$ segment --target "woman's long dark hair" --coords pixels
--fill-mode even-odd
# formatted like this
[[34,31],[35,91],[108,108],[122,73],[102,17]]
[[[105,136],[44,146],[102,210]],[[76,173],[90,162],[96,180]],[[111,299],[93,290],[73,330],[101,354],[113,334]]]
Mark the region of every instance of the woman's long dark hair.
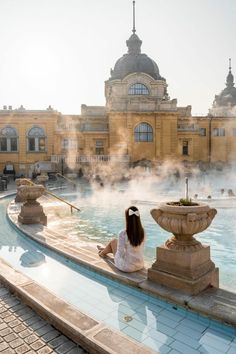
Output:
[[135,214],[129,215],[129,210],[135,211],[139,211],[138,210],[135,206],[132,206],[125,210],[126,222],[126,231],[130,244],[135,247],[140,245],[143,242],[144,238],[144,231],[143,227],[141,223],[140,216],[136,216]]

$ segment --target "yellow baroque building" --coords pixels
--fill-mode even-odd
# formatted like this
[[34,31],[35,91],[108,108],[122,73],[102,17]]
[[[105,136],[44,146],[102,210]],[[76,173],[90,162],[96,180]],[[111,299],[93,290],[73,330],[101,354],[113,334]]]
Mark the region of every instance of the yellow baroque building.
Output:
[[39,161],[49,165],[60,172],[75,171],[88,168],[93,169],[96,164],[111,162],[125,166],[133,166],[137,164],[154,166],[168,160],[181,162],[213,164],[211,163],[227,163],[232,164],[236,162],[236,90],[230,64],[225,88],[220,94],[215,96],[214,103],[207,116],[195,117],[191,115],[191,106],[183,107],[177,107],[177,99],[169,99],[166,80],[160,74],[157,63],[141,51],[142,42],[137,35],[134,27],[131,37],[126,41],[128,52],[118,59],[108,79],[105,83],[105,90],[106,106],[93,106],[81,105],[81,115],[64,115],[54,110],[50,106],[45,110],[27,110],[22,106],[17,109],[4,106],[0,113],[0,171],[4,171],[7,165],[14,166],[15,173],[31,176],[35,163]]

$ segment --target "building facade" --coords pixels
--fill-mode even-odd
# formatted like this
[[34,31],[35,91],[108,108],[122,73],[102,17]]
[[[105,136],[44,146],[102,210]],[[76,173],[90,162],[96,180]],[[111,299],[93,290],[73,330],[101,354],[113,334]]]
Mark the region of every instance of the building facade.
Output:
[[81,168],[109,162],[114,162],[127,166],[136,164],[153,165],[162,163],[166,160],[177,161],[187,161],[191,163],[236,163],[236,90],[230,62],[228,75],[226,79],[226,87],[220,94],[216,96],[208,115],[199,117],[191,116],[191,106],[183,107],[177,107],[177,99],[170,99],[165,78],[161,77],[157,63],[141,51],[142,42],[133,28],[133,33],[127,41],[128,52],[118,59],[108,79],[105,83],[106,106],[91,106],[81,105],[81,115],[64,115],[54,110],[50,107],[44,111],[30,111],[21,106],[18,110],[4,106],[0,113],[0,171],[3,171],[6,165],[13,165],[17,174],[31,175],[35,163],[39,161],[52,162],[59,172],[66,168],[71,171],[77,171]]

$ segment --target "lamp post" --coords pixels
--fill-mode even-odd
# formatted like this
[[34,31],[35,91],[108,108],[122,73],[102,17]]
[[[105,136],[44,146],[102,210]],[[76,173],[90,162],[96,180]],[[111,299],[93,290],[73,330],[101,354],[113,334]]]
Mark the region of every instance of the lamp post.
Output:
[[186,177],[185,180],[185,199],[188,200],[188,177]]
[[61,158],[61,174],[64,175],[64,168],[65,156],[62,155]]

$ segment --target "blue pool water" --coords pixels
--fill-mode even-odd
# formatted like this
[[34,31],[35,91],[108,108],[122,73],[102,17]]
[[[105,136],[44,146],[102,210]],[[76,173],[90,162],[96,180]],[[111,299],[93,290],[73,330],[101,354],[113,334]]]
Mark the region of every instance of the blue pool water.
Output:
[[[66,231],[94,241],[105,243],[125,227],[124,210],[131,205],[134,204],[139,207],[142,221],[147,235],[145,250],[145,258],[148,263],[152,263],[156,255],[156,247],[165,242],[171,235],[161,228],[153,219],[150,214],[151,209],[157,207],[155,204],[144,204],[144,201],[161,201],[166,199],[175,200],[179,198],[183,192],[169,188],[163,189],[156,185],[152,186],[151,191],[143,191],[144,188],[142,184],[131,188],[127,185],[121,184],[114,190],[98,189],[100,190],[84,189],[78,193],[69,194],[64,192],[63,197],[72,201],[81,208],[81,213],[76,213],[71,218],[71,223],[68,223],[70,229]],[[203,243],[210,245],[212,259],[220,270],[220,286],[236,293],[236,200],[232,201],[223,201],[220,203],[209,202],[210,206],[217,207],[217,214],[209,228],[200,234],[196,235],[196,238]]]
[[[163,354],[169,353],[174,354],[180,353],[185,354],[210,353],[218,354],[223,353],[232,354],[236,352],[236,329],[218,322],[191,312],[143,293],[135,289],[105,278],[105,277],[67,260],[24,236],[16,231],[6,220],[6,206],[9,200],[0,201],[0,257],[4,259],[16,269],[26,274],[38,283],[47,288],[61,298],[77,307],[84,312],[114,328],[119,330],[136,340]],[[125,321],[126,316],[132,316],[130,323]]]

